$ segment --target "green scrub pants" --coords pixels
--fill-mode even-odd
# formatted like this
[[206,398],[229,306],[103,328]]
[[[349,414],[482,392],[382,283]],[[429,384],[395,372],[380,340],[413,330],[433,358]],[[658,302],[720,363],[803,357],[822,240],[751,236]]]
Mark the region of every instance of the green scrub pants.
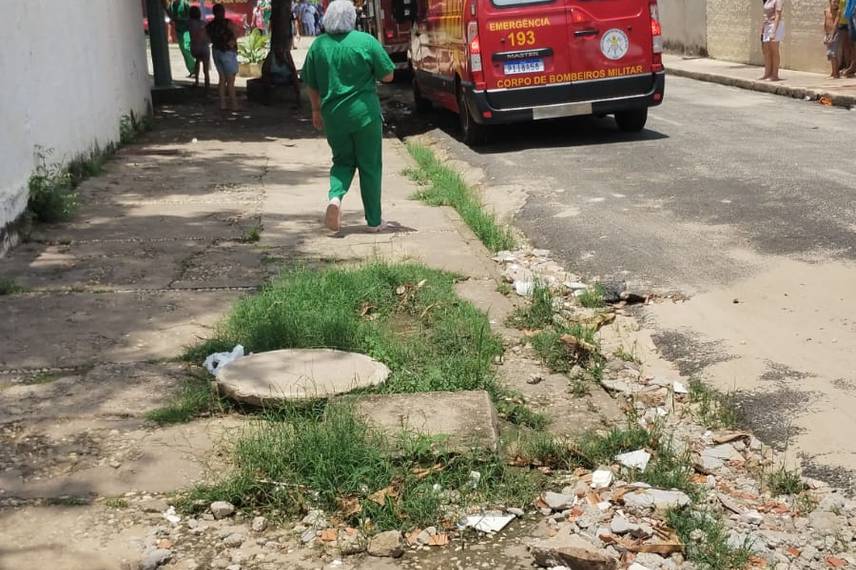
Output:
[[183,57],[188,73],[192,73],[194,70],[196,61],[191,52],[191,39],[189,31],[185,31],[181,32],[177,32],[177,39],[180,51]]
[[381,223],[382,140],[382,120],[378,118],[368,125],[354,132],[337,132],[334,127],[327,131],[327,140],[333,155],[333,164],[330,170],[330,185],[329,198],[343,198],[349,189],[356,170],[359,170],[361,196],[368,226],[377,228]]

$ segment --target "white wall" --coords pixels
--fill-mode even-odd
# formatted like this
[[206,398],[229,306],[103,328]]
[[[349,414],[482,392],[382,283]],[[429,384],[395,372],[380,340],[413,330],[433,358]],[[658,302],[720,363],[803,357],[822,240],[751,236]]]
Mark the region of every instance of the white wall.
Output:
[[65,162],[97,145],[103,146],[118,140],[120,118],[131,111],[143,115],[149,107],[150,90],[147,69],[140,0],[95,0],[79,1],[35,0],[2,1],[3,29],[3,46],[0,50],[0,75],[3,79],[0,89],[0,237],[6,226],[22,213],[27,201],[27,182],[35,163],[36,146],[53,148],[52,161]]
[[705,54],[707,47],[707,35],[706,0],[659,0],[659,11],[664,39],[667,49],[694,54]]

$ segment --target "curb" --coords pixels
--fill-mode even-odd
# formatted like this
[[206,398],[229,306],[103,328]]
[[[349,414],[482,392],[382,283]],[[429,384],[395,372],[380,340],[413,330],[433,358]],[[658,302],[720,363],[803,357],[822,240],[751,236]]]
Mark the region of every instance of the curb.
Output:
[[666,67],[667,74],[708,82],[737,87],[743,89],[790,97],[798,99],[816,101],[823,97],[829,99],[834,106],[848,109],[856,105],[856,96],[850,95],[844,95],[823,90],[787,86],[779,83],[764,83],[757,81],[688,70],[671,67]]

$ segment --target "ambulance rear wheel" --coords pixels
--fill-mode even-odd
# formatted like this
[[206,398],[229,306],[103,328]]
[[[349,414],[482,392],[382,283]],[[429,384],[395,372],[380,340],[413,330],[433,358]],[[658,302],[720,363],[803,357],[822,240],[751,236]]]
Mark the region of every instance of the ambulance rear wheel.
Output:
[[645,108],[619,112],[615,113],[615,119],[619,129],[625,132],[639,132],[644,128],[647,121],[648,110],[646,106]]
[[433,107],[431,101],[423,97],[414,73],[412,80],[412,88],[415,110],[419,113],[427,113],[431,111]]
[[461,90],[458,90],[459,123],[463,142],[469,146],[479,146],[485,144],[487,140],[488,130],[487,126],[476,123],[473,119],[472,114],[468,106]]

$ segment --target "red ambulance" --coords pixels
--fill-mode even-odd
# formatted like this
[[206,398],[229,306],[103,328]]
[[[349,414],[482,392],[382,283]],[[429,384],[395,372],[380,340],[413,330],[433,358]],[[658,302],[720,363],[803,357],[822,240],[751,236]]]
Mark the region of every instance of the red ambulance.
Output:
[[416,109],[427,110],[433,103],[458,113],[464,141],[471,145],[483,142],[489,125],[582,115],[613,115],[621,131],[640,131],[646,123],[648,107],[661,104],[664,93],[664,71],[661,54],[663,41],[656,0],[392,0],[406,4],[414,1],[410,53]]
[[414,13],[405,5],[393,0],[367,0],[361,7],[362,17],[361,26],[363,30],[375,36],[381,43],[395,65],[397,70],[407,70],[409,66],[408,59],[408,53],[410,45],[410,31]]

